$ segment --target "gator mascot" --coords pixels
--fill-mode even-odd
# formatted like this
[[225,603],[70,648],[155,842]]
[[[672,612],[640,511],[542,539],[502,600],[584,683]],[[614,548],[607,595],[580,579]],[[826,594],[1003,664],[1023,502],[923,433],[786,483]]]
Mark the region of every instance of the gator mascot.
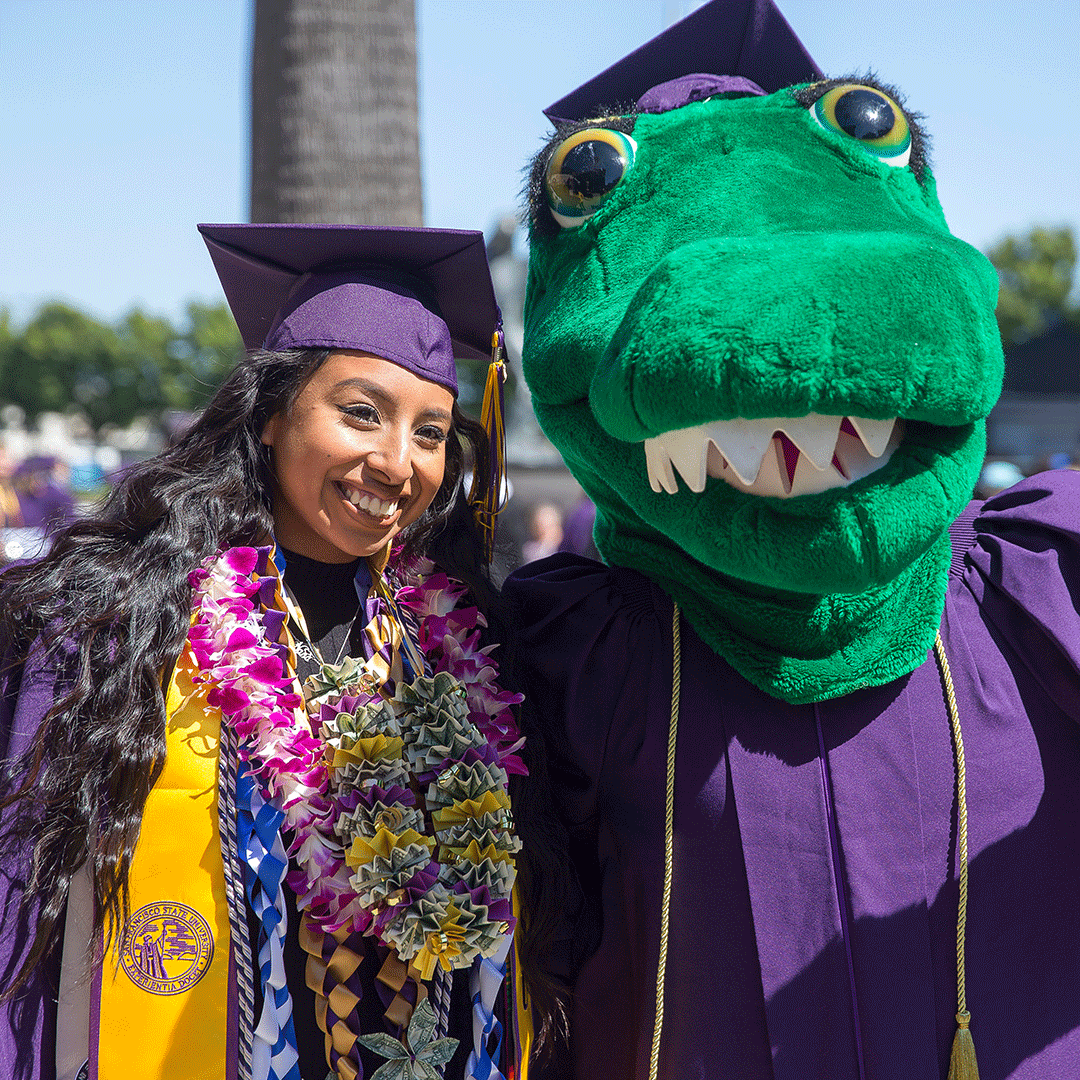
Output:
[[534,164],[524,367],[541,424],[598,508],[595,538],[605,564],[559,555],[520,570],[505,587],[522,620],[517,652],[548,758],[581,897],[557,960],[569,982],[572,1062],[554,1073],[584,1080],[945,1080],[1080,1077],[1080,538],[1080,473],[1043,473],[982,504],[969,504],[985,450],[984,421],[999,391],[1004,366],[994,316],[997,279],[989,262],[947,230],[917,119],[875,79],[825,80],[769,0],[714,0],[547,111],[557,130]]

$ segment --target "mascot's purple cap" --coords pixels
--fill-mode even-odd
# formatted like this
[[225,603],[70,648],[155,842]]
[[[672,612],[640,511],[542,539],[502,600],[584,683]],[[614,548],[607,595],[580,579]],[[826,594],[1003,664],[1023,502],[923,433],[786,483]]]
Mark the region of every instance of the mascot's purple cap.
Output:
[[493,291],[482,234],[472,231],[339,225],[287,224],[199,224],[246,348],[278,351],[297,348],[355,349],[381,357],[458,393],[454,354],[480,359],[490,358],[492,337],[501,322]]
[[712,0],[545,110],[545,115],[554,123],[584,120],[633,108],[640,112],[665,112],[693,101],[724,93],[755,94],[771,93],[790,85],[817,80],[823,76],[772,0]]

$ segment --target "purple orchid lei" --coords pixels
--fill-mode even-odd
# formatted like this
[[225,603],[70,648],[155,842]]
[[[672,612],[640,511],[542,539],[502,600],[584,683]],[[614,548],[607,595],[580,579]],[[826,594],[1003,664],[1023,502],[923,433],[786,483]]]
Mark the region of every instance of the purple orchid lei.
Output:
[[235,547],[210,558],[191,574],[194,613],[187,641],[197,666],[192,681],[210,687],[205,699],[237,733],[241,758],[260,782],[269,801],[282,810],[293,869],[286,878],[316,926],[328,933],[344,927],[376,937],[429,979],[437,963],[447,971],[493,955],[514,925],[510,897],[514,877],[513,854],[518,850],[507,791],[508,774],[527,771],[517,753],[522,743],[511,708],[522,698],[499,688],[491,647],[479,647],[483,617],[475,607],[458,607],[467,589],[423,560],[392,559],[386,575],[398,607],[409,614],[429,673],[395,685],[393,696],[370,692],[362,676],[363,660],[323,667],[323,690],[304,701],[282,633],[286,616],[271,548]]

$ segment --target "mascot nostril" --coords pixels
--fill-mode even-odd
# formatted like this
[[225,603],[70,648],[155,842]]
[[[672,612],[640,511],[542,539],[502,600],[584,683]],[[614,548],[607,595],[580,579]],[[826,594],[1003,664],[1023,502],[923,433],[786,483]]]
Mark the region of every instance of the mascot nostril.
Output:
[[533,730],[544,733],[574,883],[558,894],[583,896],[567,917],[559,979],[570,983],[571,1048],[551,1076],[595,1080],[698,1077],[748,1080],[1058,1079],[1080,1073],[1080,860],[1060,853],[1080,832],[1080,615],[1080,472],[1044,473],[982,504],[969,503],[985,454],[985,420],[1000,391],[1004,363],[994,313],[998,277],[986,258],[948,231],[920,128],[896,91],[872,78],[825,79],[771,0],[713,0],[546,110],[556,130],[533,164],[523,365],[540,423],[596,506],[595,539],[603,564],[560,554],[517,571],[504,586],[522,627],[516,639]]

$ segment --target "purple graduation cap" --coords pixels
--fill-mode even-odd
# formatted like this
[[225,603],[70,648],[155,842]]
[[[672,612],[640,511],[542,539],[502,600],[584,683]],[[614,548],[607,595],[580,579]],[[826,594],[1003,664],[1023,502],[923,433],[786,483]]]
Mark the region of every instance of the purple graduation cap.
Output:
[[553,123],[584,120],[602,115],[605,109],[623,110],[630,105],[640,112],[665,112],[697,100],[725,93],[761,95],[784,87],[823,78],[821,73],[772,0],[712,0],[543,111]]
[[207,245],[246,348],[278,350],[297,348],[357,349],[384,358],[458,393],[454,355],[490,359],[493,336],[501,322],[492,286],[482,234],[474,231],[316,224],[202,224],[197,226]]

